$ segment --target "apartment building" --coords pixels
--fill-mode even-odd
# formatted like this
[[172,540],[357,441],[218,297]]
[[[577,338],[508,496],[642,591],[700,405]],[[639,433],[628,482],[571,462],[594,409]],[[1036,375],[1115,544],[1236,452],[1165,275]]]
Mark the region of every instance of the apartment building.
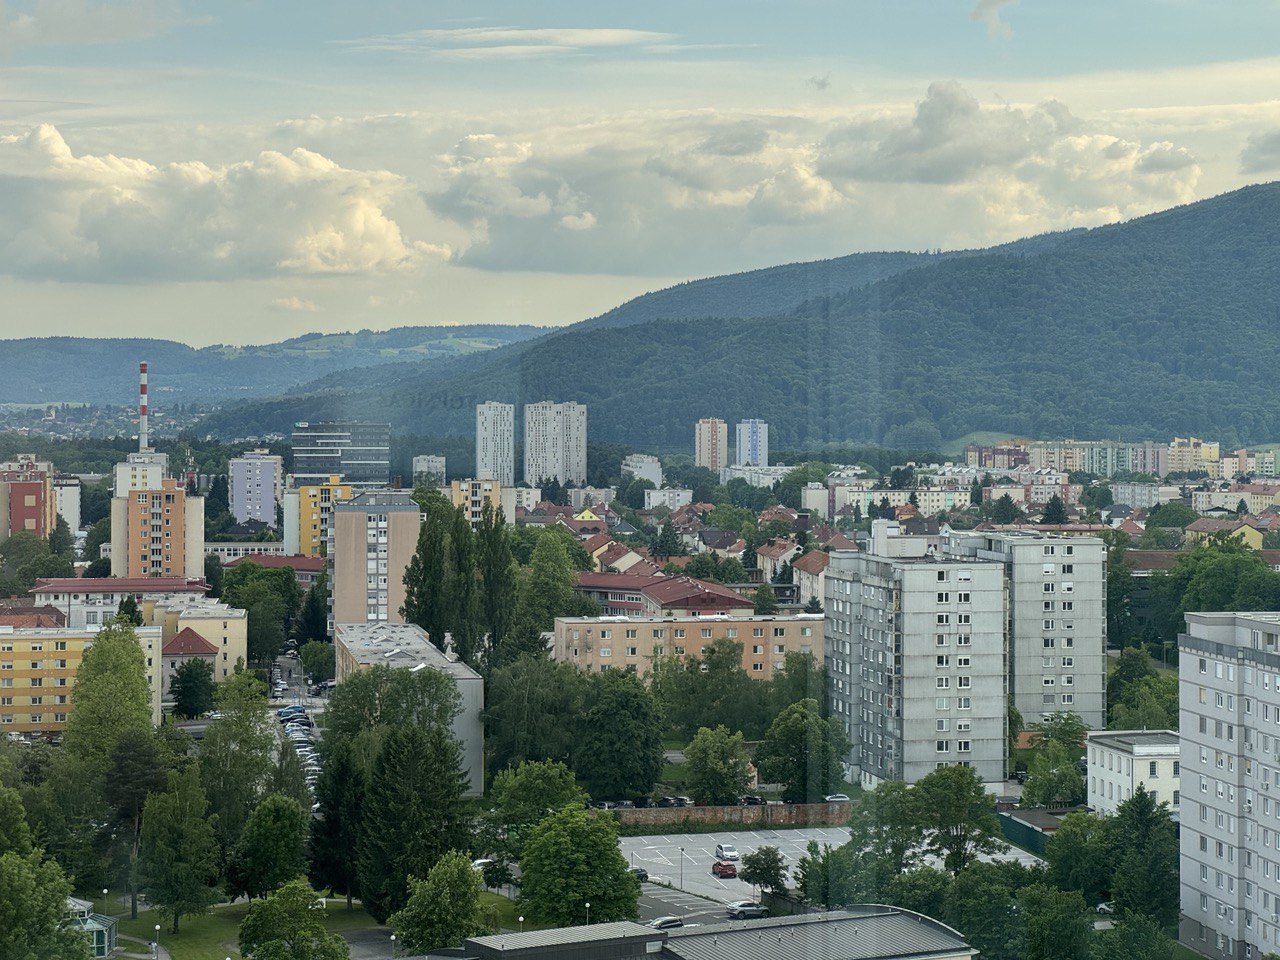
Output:
[[35,607],[52,607],[63,614],[67,628],[95,632],[114,618],[122,601],[131,596],[141,606],[187,597],[205,597],[210,587],[202,578],[139,578],[129,579],[107,578],[53,578],[37,580],[31,591]]
[[624,477],[631,476],[637,479],[647,480],[653,484],[655,488],[661,487],[663,483],[663,473],[659,458],[650,455],[640,454],[629,454],[623,460],[621,466],[621,472]]
[[136,490],[149,490],[160,489],[163,480],[168,474],[168,455],[148,450],[129,454],[124,462],[115,464],[113,475],[113,495],[118,498]]
[[1080,715],[1092,730],[1106,726],[1106,546],[1096,537],[1065,537],[1028,531],[956,532],[943,538],[943,551],[948,555],[998,562],[1004,569],[1007,591],[1008,617],[1007,629],[1009,693],[1028,726],[1055,712],[1071,711]]
[[322,556],[328,542],[334,507],[338,504],[350,500],[355,490],[353,485],[342,480],[340,476],[333,473],[322,482],[309,482],[293,485],[286,489],[284,497],[284,552],[289,555]]
[[769,462],[769,432],[767,423],[757,419],[747,419],[739,422],[736,426],[735,464],[742,466],[767,466]]
[[454,507],[465,511],[473,530],[479,527],[485,503],[491,504],[495,513],[500,511],[503,519],[507,522],[513,522],[517,503],[516,487],[505,487],[496,480],[467,479],[454,481],[450,484],[440,488],[442,494],[451,502]]
[[52,482],[56,514],[62,516],[73,533],[81,528],[82,483],[79,477],[73,476],[66,477],[55,477]]
[[1180,818],[1181,888],[1180,941],[1199,953],[1212,958],[1258,958],[1280,950],[1280,727],[1280,613],[1207,612],[1186,614],[1186,632],[1179,637],[1180,756],[1183,805]]
[[846,766],[864,787],[895,779],[913,783],[939,767],[956,763],[973,767],[984,781],[995,784],[1005,779],[1007,742],[1005,651],[1006,608],[1003,564],[992,560],[941,555],[931,551],[926,538],[897,536],[897,524],[875,521],[868,552],[833,550],[825,575],[825,652],[831,707],[852,743]]
[[530,484],[539,484],[545,480],[554,480],[561,484],[584,485],[586,477],[587,407],[575,402],[559,403],[545,401],[524,406],[524,480]]
[[451,654],[441,651],[420,627],[410,624],[337,623],[334,634],[336,679],[340,685],[355,674],[379,664],[392,668],[414,671],[426,669],[447,675],[453,680],[461,699],[460,711],[453,721],[451,729],[462,749],[462,767],[469,781],[465,796],[479,797],[483,792],[484,772],[484,741],[483,737],[484,681],[477,672]]
[[187,658],[200,657],[211,665],[215,682],[222,682],[234,674],[238,666],[247,667],[247,646],[248,616],[246,611],[202,596],[188,594],[152,601],[144,601],[139,608],[144,624],[160,628],[160,654],[159,687],[162,697],[167,699],[172,676]]
[[446,483],[446,457],[437,455],[421,455],[412,457],[413,486],[441,487]]
[[23,455],[10,462],[0,463],[0,543],[16,533],[25,532],[46,539],[56,525],[57,507],[53,481],[53,468],[51,463],[39,460],[33,455]]
[[352,500],[335,506],[331,551],[332,575],[331,587],[333,619],[335,623],[404,623],[401,612],[405,599],[404,574],[415,553],[421,524],[421,510],[408,492],[380,491],[358,493]]
[[1211,477],[1221,476],[1220,462],[1221,458],[1220,443],[1207,441],[1192,437],[1184,438],[1176,437],[1170,443],[1168,449],[1168,471],[1173,473],[1182,472],[1205,472]]
[[324,484],[335,475],[357,490],[386,488],[390,478],[390,424],[349,421],[301,422],[295,424],[292,436],[293,464],[292,482],[298,486]]
[[651,490],[647,488],[644,492],[644,510],[651,510],[657,507],[664,507],[669,510],[674,510],[692,503],[693,493],[691,489],[683,488],[661,488]]
[[702,657],[717,640],[726,639],[742,645],[742,669],[754,679],[767,680],[784,667],[787,653],[811,654],[820,662],[823,655],[823,615],[757,616],[749,613],[725,616],[556,618],[551,649],[552,660],[570,663],[587,672],[630,669],[645,677],[651,670],[656,658],[695,656]]
[[277,527],[277,507],[282,501],[284,475],[283,458],[263,449],[255,449],[229,461],[229,490],[230,510],[237,523],[253,520],[266,524],[273,529]]
[[1156,802],[1169,804],[1172,813],[1177,814],[1180,806],[1180,740],[1177,731],[1161,730],[1138,730],[1134,731],[1092,731],[1087,736],[1086,744],[1088,805],[1097,815],[1110,816],[1140,787],[1154,796]]
[[126,494],[114,496],[111,503],[111,576],[124,578],[161,577],[191,578],[204,576],[204,498],[188,495],[186,489],[176,479],[164,478],[158,488],[150,489],[135,488]]
[[489,401],[476,406],[476,477],[480,479],[495,480],[507,487],[515,484],[515,405]]
[[1114,503],[1128,506],[1138,509],[1151,509],[1164,503],[1180,499],[1181,494],[1179,488],[1175,486],[1150,483],[1141,483],[1124,482],[1110,484]]
[[702,418],[695,423],[695,466],[708,469],[718,474],[721,469],[730,465],[730,452],[728,446],[728,437],[727,422],[717,418]]
[[1270,483],[1234,483],[1221,490],[1193,491],[1191,495],[1191,505],[1193,510],[1202,514],[1214,509],[1222,509],[1234,512],[1242,501],[1246,504],[1248,514],[1260,514],[1270,507],[1280,504],[1280,483]]

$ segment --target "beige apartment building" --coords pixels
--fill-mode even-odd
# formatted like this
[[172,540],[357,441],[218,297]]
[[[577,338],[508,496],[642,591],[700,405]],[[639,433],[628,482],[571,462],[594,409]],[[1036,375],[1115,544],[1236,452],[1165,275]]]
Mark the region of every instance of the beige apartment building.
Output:
[[404,624],[401,612],[405,599],[404,574],[416,551],[421,521],[421,510],[408,491],[374,491],[359,494],[349,502],[336,504],[334,508],[332,548],[330,553],[332,564],[331,596],[333,622],[344,624],[385,623]]
[[180,597],[154,602],[144,602],[140,609],[144,623],[160,628],[161,660],[159,687],[163,699],[167,699],[172,676],[186,660],[198,656],[212,664],[215,682],[223,682],[235,672],[237,665],[247,666],[247,612],[205,597]]
[[496,515],[499,510],[507,523],[513,522],[517,503],[516,488],[502,485],[498,480],[479,479],[453,480],[450,484],[440,488],[442,494],[457,508],[464,510],[473,529],[477,528],[481,520],[484,504],[490,503]]
[[695,466],[706,468],[717,474],[723,467],[727,467],[731,461],[728,444],[727,422],[717,418],[702,418],[695,423]]
[[157,488],[132,490],[111,500],[111,576],[120,578],[165,577],[200,577],[204,570],[204,498],[187,495],[186,489],[175,479],[165,478]]
[[787,653],[808,653],[821,663],[824,647],[824,616],[819,614],[789,616],[724,615],[719,616],[556,618],[551,651],[553,660],[570,663],[588,672],[601,672],[612,669],[633,670],[643,677],[649,673],[654,659],[666,656],[701,656],[717,639],[728,639],[742,645],[742,668],[753,679],[768,680],[783,667]]

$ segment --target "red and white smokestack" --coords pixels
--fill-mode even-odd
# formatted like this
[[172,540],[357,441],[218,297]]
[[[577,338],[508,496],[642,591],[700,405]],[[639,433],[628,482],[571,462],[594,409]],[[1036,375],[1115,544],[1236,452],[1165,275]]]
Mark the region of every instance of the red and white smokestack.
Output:
[[139,364],[139,452],[147,452],[149,439],[148,432],[148,363],[144,361]]

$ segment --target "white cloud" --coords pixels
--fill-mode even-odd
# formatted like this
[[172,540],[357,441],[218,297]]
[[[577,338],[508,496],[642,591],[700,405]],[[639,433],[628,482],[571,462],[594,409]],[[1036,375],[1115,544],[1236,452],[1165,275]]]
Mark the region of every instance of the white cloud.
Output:
[[19,0],[10,3],[0,2],[0,48],[10,49],[20,46],[82,45],[109,43],[142,39],[161,33],[181,22],[181,12],[177,0]]
[[19,275],[111,282],[156,279],[231,279],[285,274],[318,275],[373,273],[413,268],[425,258],[448,257],[448,248],[406,238],[388,210],[395,205],[417,203],[405,179],[385,171],[347,169],[319,154],[298,147],[290,152],[264,151],[253,159],[216,168],[195,160],[155,165],[140,159],[105,155],[76,155],[54,126],[42,125],[22,134],[0,138],[0,238],[0,270]]
[[316,312],[319,308],[314,301],[296,296],[290,296],[273,299],[270,303],[271,308],[292,312]]
[[1280,129],[1273,129],[1256,133],[1250,136],[1241,154],[1240,163],[1242,171],[1249,173],[1265,172],[1280,169]]
[[666,51],[672,48],[673,35],[650,31],[613,28],[554,28],[471,27],[450,29],[430,29],[368,37],[350,41],[346,45],[358,50],[427,55],[447,59],[517,59],[583,53],[594,50],[628,48]]
[[1012,28],[1000,18],[1000,8],[1009,4],[1016,3],[1018,0],[978,0],[970,15],[972,20],[985,23],[990,36],[1008,38],[1013,36]]

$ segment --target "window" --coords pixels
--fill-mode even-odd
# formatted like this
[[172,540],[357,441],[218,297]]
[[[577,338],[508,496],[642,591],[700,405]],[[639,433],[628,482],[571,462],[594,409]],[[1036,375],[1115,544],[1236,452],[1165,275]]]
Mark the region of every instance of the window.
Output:
[[945,592],[938,592],[937,595],[937,603],[946,603],[950,602],[950,594]]
[[950,689],[950,678],[945,676],[940,676],[936,678],[936,689]]
[[957,686],[962,689],[971,688],[971,677],[967,676],[959,676]]
[[947,732],[949,725],[949,720],[942,718],[936,719],[936,732]]
[[754,627],[752,633],[753,638],[760,638],[764,636],[764,628],[760,627]]
[[971,741],[967,740],[959,740],[957,743],[957,750],[961,753],[968,753],[971,749]]
[[949,614],[937,614],[936,619],[937,625],[948,625],[950,622],[950,618]]
[[1156,761],[1149,761],[1149,777],[1157,777],[1158,764]]
[[970,697],[965,696],[957,698],[957,708],[961,710],[966,710],[971,709],[972,703]]
[[946,740],[938,740],[936,743],[936,753],[948,753],[950,750],[950,742]]
[[966,592],[962,592],[958,594],[958,603],[970,603],[970,593]]

